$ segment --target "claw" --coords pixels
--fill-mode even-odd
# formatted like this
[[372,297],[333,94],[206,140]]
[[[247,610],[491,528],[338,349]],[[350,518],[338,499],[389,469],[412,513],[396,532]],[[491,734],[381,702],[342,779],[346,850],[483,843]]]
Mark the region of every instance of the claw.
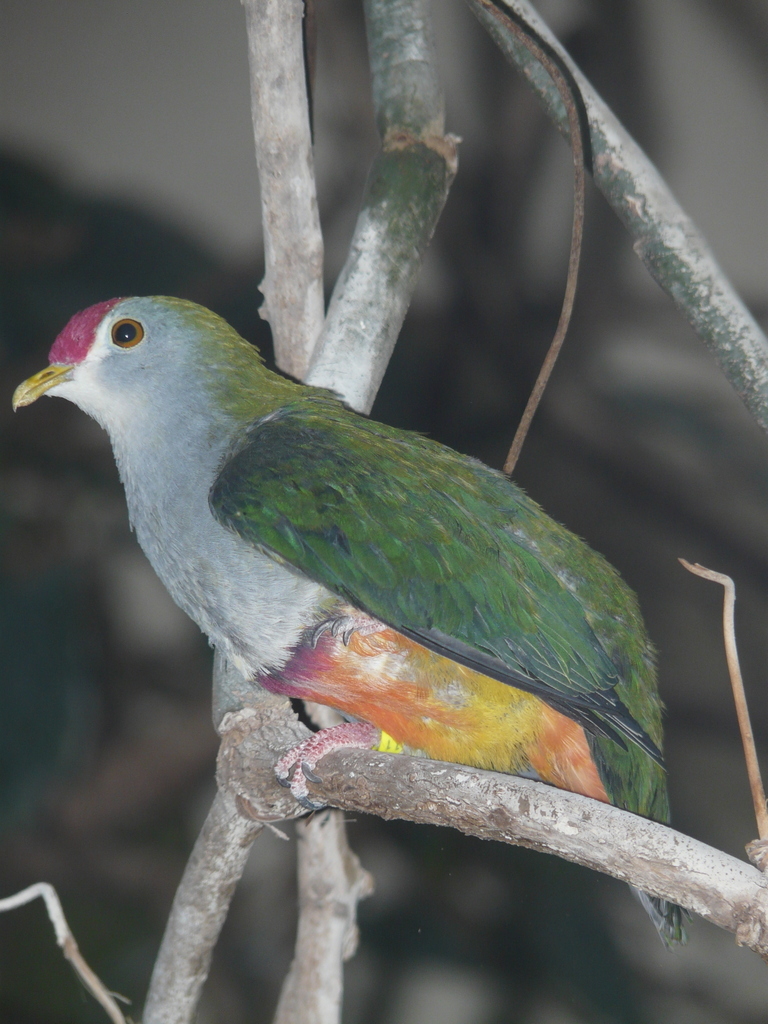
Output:
[[307,796],[301,796],[297,797],[298,803],[302,806],[311,811],[315,811],[322,810],[326,805],[322,803],[315,803]]
[[322,622],[315,628],[310,637],[310,645],[312,649],[316,648],[319,641],[323,634],[333,627],[329,621]]
[[301,770],[304,776],[307,780],[316,784],[322,783],[322,779],[313,771],[310,765],[307,761],[302,761],[300,764]]
[[348,646],[354,633],[358,632],[366,636],[386,628],[382,623],[364,613],[351,609],[355,614],[345,614],[337,613],[317,625],[309,635],[310,646],[314,649],[324,634],[329,633],[334,639],[341,638],[344,646]]
[[281,776],[276,773],[276,780],[278,784],[285,788],[291,788],[291,781],[289,777]]

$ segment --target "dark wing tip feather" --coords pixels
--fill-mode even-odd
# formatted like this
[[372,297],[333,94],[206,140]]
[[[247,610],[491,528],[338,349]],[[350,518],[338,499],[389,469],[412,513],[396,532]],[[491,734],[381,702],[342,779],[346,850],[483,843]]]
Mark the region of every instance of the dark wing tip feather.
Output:
[[668,948],[678,945],[684,945],[687,941],[687,934],[685,928],[685,922],[690,916],[686,910],[668,900],[650,895],[630,885],[632,892],[644,908],[654,924],[664,944]]

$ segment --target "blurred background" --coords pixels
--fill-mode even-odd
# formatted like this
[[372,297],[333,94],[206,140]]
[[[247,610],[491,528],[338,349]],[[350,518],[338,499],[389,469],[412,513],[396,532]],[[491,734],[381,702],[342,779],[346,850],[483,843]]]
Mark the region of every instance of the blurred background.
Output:
[[[269,328],[257,317],[263,268],[243,11],[237,0],[4,0],[0,7],[0,360],[0,895],[42,879],[56,884],[82,951],[109,987],[130,996],[137,1019],[174,888],[212,797],[216,738],[210,723],[210,651],[195,627],[171,603],[134,542],[106,435],[68,402],[46,400],[12,417],[9,400],[16,384],[43,366],[54,337],[74,311],[112,296],[155,293],[185,296],[214,308],[269,354]],[[576,321],[515,475],[536,500],[610,559],[637,591],[659,654],[674,821],[677,828],[738,857],[756,833],[722,650],[720,588],[686,574],[678,555],[728,573],[736,580],[740,652],[760,754],[768,767],[767,621],[768,590],[768,444],[704,349],[636,259],[628,238],[597,192],[590,193]],[[688,947],[668,953],[625,886],[553,858],[421,826],[359,818],[350,823],[350,842],[376,878],[377,892],[360,907],[361,948],[347,969],[346,1024],[763,1024],[768,1015],[767,967],[726,933],[694,920]],[[500,466],[560,311],[569,238],[572,182],[568,150],[527,90],[459,0],[434,0],[448,129],[462,136],[460,168],[374,413]],[[655,161],[757,318],[768,320],[768,7],[760,0],[540,0],[537,6],[606,100]],[[315,117],[316,160],[329,292],[345,256],[368,167],[376,149],[361,9],[358,0],[317,0],[318,58]],[[218,950],[198,1018],[208,1024],[270,1021],[295,931],[294,847],[265,834],[257,841]],[[0,1023],[57,1024],[104,1019],[61,959],[40,904],[0,917]]]

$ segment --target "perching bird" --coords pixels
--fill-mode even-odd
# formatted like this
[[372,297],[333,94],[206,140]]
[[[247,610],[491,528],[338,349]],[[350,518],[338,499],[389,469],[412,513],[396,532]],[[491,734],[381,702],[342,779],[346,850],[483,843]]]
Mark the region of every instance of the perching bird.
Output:
[[[258,352],[218,316],[188,301],[157,297],[112,299],[73,316],[51,348],[49,367],[18,386],[13,408],[31,403],[46,392],[69,399],[103,425],[111,439],[137,539],[173,598],[241,671],[268,690],[325,704],[340,711],[350,722],[320,733],[278,762],[277,774],[287,781],[298,761],[310,771],[327,750],[342,744],[394,750],[535,778],[667,822],[668,798],[661,753],[661,712],[651,647],[634,596],[607,561],[547,515],[504,475],[422,436],[373,422],[350,411],[329,392],[293,383],[265,369]],[[644,898],[664,938],[681,939],[681,911],[671,903]],[[299,769],[290,784],[298,799],[307,800],[306,776]]]

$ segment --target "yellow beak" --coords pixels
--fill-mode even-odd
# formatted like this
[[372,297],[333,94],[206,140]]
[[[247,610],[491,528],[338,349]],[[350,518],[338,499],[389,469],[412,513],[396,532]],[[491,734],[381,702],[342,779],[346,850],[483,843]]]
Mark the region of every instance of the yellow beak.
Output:
[[70,378],[74,365],[51,365],[26,380],[17,387],[13,395],[12,402],[14,412],[20,407],[31,404],[52,388]]

